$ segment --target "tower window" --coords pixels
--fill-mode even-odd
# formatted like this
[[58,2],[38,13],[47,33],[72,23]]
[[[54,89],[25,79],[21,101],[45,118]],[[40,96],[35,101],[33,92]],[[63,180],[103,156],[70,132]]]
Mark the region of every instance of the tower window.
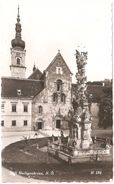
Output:
[[39,106],[38,108],[38,112],[41,113],[43,112],[43,110],[42,106]]
[[4,126],[4,120],[1,121],[1,126]]
[[17,58],[17,65],[20,65],[20,58]]
[[12,120],[12,126],[16,126],[16,120]]
[[24,107],[24,112],[28,112],[28,104],[24,104],[23,109]]
[[59,78],[59,80],[57,80],[57,91],[61,91],[62,89],[62,82]]
[[16,104],[12,104],[12,112],[16,112]]
[[27,124],[27,120],[24,120],[24,126],[27,126],[28,122]]

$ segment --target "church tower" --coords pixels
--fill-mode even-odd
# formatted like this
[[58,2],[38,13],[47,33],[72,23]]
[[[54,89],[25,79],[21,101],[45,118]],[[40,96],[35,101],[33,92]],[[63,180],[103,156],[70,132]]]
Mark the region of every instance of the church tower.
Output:
[[19,8],[18,6],[18,10],[17,21],[15,29],[16,33],[15,36],[15,40],[14,38],[11,42],[12,49],[11,47],[11,66],[10,64],[11,75],[12,77],[21,78],[25,78],[25,73],[26,69],[25,64],[25,56],[26,52],[25,47],[25,43],[21,38],[21,30],[22,32],[20,21]]

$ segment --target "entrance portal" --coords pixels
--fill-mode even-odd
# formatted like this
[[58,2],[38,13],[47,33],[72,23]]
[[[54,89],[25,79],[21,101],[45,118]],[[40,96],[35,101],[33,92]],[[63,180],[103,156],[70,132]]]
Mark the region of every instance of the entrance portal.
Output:
[[42,129],[42,122],[37,122],[37,129]]

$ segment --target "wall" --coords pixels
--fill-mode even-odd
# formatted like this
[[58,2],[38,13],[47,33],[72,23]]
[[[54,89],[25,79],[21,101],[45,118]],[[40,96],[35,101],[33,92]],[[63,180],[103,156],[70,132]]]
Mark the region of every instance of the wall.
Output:
[[[31,99],[23,99],[15,98],[11,99],[13,98],[5,99],[5,98],[0,101],[3,102],[4,102],[5,106],[4,112],[1,112],[1,121],[4,120],[4,127],[2,127],[2,130],[5,131],[11,131],[15,130],[13,131],[26,130],[31,130],[31,111],[32,105],[31,107],[32,102],[31,104]],[[28,112],[23,112],[23,103],[27,103],[28,105]],[[16,107],[16,112],[12,112],[12,103],[16,103],[17,105],[16,104],[17,109]],[[16,126],[12,126],[12,120],[16,120]],[[27,126],[24,126],[24,120],[27,120]]]

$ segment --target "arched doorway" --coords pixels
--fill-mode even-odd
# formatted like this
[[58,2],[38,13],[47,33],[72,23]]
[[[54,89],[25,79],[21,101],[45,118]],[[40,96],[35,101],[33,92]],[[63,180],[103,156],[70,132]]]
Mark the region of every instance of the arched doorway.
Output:
[[38,130],[43,129],[43,122],[40,118],[36,123],[36,129]]
[[37,129],[42,129],[42,122],[37,122]]

